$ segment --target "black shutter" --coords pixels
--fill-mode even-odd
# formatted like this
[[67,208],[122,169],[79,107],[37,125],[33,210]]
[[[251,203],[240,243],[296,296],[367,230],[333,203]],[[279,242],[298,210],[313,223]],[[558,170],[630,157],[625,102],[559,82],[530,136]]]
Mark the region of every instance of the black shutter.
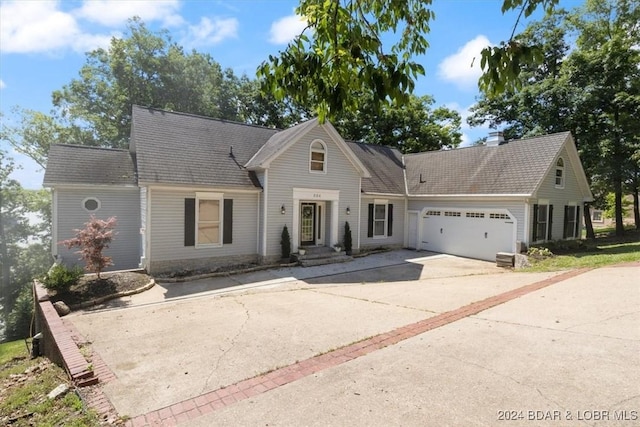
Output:
[[576,206],[576,214],[575,212],[576,217],[575,230],[574,236],[577,238],[578,238],[582,237],[579,234],[581,221],[580,214],[580,206]]
[[186,198],[184,201],[184,246],[195,246],[195,198]]
[[367,236],[369,237],[373,237],[374,222],[373,218],[374,212],[374,205],[369,203],[368,208],[368,232]]
[[389,204],[388,206],[388,210],[387,215],[388,215],[387,219],[388,224],[387,237],[391,237],[392,236],[393,226],[393,204]]
[[566,239],[569,235],[569,210],[570,206],[565,205],[564,208],[564,221],[563,234],[563,238]]
[[532,235],[532,243],[537,241],[538,239],[537,235],[538,221],[538,204],[534,204],[533,207],[533,214]]
[[549,205],[548,208],[548,220],[547,227],[548,225],[547,236],[547,240],[552,240],[552,234],[553,214],[553,205]]
[[233,199],[224,199],[224,205],[223,222],[224,220],[223,229],[223,244],[232,244],[233,216]]

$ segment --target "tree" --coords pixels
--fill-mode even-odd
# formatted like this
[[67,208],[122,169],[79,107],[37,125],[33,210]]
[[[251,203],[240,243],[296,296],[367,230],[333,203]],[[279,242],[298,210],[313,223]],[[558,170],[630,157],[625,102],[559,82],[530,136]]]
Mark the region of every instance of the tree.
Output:
[[76,232],[76,237],[60,242],[70,249],[77,247],[81,248],[77,252],[86,265],[86,270],[97,274],[98,280],[102,271],[107,267],[113,264],[111,257],[104,255],[103,251],[108,248],[114,237],[114,231],[113,229],[116,225],[116,218],[112,217],[106,220],[97,219],[94,215],[91,215],[90,220],[85,224],[85,228],[73,230]]
[[[637,4],[626,0],[590,1],[583,7],[570,12],[559,11],[540,22],[532,24],[520,37],[523,43],[540,45],[545,57],[539,65],[524,68],[520,76],[526,83],[524,87],[508,89],[497,97],[486,91],[474,108],[468,123],[474,125],[487,122],[493,127],[504,125],[507,137],[517,137],[569,130],[573,133],[587,174],[597,199],[596,204],[602,205],[605,194],[612,190],[616,195],[616,211],[617,235],[623,234],[621,201],[624,183],[632,189],[637,163],[632,155],[639,147],[640,123],[637,118],[640,113],[640,52],[633,47],[640,45],[639,31],[640,9]],[[569,40],[575,40],[575,48],[569,53]],[[585,208],[585,221],[589,213]]]
[[[307,27],[277,56],[271,56],[259,66],[258,71],[265,92],[271,93],[278,99],[290,98],[301,105],[313,105],[320,120],[333,117],[344,110],[355,112],[365,104],[353,93],[369,93],[372,105],[376,109],[389,102],[402,105],[408,102],[417,77],[424,74],[424,68],[413,58],[426,52],[428,45],[426,35],[430,30],[430,23],[435,13],[429,8],[432,0],[330,0],[322,2],[315,0],[301,0],[295,12],[306,21]],[[535,59],[535,50],[521,44],[510,41],[502,47],[484,50],[482,64],[487,71],[483,81],[486,87],[498,90],[517,80],[520,64]],[[527,18],[541,5],[550,10],[559,0],[503,0],[502,12],[517,9]],[[383,39],[392,41],[385,46]]]
[[[48,248],[49,238],[46,225],[42,221],[41,209],[48,197],[45,191],[24,190],[11,176],[17,167],[6,152],[0,149],[0,311],[0,324],[5,324],[7,328],[5,333],[13,335],[15,331],[22,331],[23,320],[30,315],[25,312],[26,300],[30,296],[32,279],[43,273],[51,263],[50,252]],[[16,305],[22,294],[26,295],[18,308]]]
[[345,139],[394,147],[404,153],[411,153],[457,147],[461,141],[461,133],[460,129],[461,119],[458,113],[445,107],[432,108],[434,101],[430,96],[418,97],[410,94],[408,103],[403,106],[392,105],[382,106],[380,111],[374,111],[373,102],[367,102],[367,94],[363,94],[364,102],[362,107],[357,111],[353,112],[347,110],[337,115],[333,122],[336,128]]

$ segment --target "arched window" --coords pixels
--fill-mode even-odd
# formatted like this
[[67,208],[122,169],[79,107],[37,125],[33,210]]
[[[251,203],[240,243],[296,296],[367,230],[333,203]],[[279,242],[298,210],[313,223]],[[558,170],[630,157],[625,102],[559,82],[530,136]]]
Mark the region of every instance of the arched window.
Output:
[[326,173],[326,148],[325,143],[319,140],[316,140],[311,143],[310,150],[310,161],[309,168],[310,172],[317,173]]
[[556,188],[564,188],[564,162],[562,157],[559,157],[556,163],[555,185]]

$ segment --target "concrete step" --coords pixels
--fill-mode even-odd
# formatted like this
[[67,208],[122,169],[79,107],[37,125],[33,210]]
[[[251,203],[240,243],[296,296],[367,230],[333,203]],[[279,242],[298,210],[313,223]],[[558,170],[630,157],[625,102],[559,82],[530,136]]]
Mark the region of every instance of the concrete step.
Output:
[[321,265],[325,265],[335,263],[340,263],[352,261],[353,257],[345,255],[343,251],[342,254],[335,256],[318,258],[306,259],[299,259],[299,264],[304,267],[308,267]]

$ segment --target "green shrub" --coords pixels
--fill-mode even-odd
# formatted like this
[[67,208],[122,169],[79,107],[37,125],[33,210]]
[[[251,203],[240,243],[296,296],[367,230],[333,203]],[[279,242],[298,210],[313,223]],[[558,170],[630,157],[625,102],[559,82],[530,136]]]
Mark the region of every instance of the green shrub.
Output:
[[538,259],[542,259],[554,256],[554,255],[551,250],[545,247],[530,247],[528,250],[527,255],[533,258]]
[[290,258],[291,250],[291,241],[287,226],[285,225],[282,232],[281,237],[281,253],[282,259],[288,259]]
[[46,289],[61,292],[68,291],[71,286],[77,283],[79,279],[84,275],[83,270],[79,267],[75,267],[70,269],[61,264],[56,264],[42,277],[41,282]]
[[25,338],[30,335],[30,326],[33,314],[33,301],[32,290],[30,286],[26,286],[20,293],[13,308],[9,314],[7,320],[6,328],[4,334],[4,339],[7,341],[11,341]]
[[344,243],[344,248],[346,252],[347,256],[352,254],[352,236],[350,227],[349,222],[345,222]]

